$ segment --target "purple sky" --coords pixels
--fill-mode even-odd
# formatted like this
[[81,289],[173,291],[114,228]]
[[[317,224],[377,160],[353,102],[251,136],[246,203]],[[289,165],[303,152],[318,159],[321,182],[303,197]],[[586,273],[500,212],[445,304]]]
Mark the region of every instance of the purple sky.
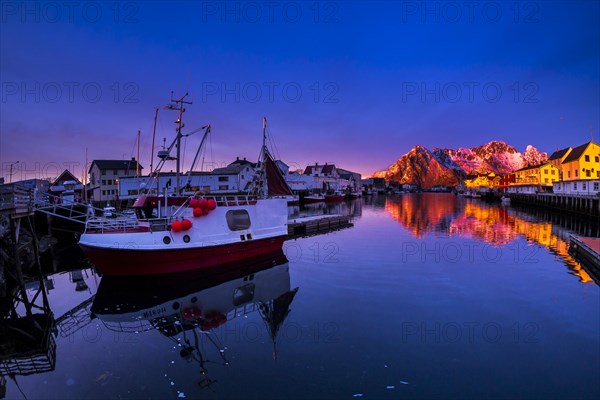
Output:
[[[494,140],[504,140],[522,152],[529,143],[548,153],[559,147],[576,146],[600,135],[600,11],[598,2],[426,2],[167,2],[6,2],[1,3],[0,175],[8,179],[10,163],[15,162],[12,179],[55,177],[65,167],[81,177],[87,147],[89,159],[117,159],[134,157],[137,129],[142,130],[141,161],[148,172],[154,107],[160,107],[156,143],[173,140],[175,112],[163,110],[172,89],[178,96],[188,91],[194,104],[187,107],[185,132],[211,122],[213,133],[204,162],[229,163],[237,156],[257,159],[264,114],[282,159],[298,169],[315,162],[331,162],[366,175],[389,166],[417,143],[427,147],[472,147]],[[201,138],[198,133],[187,140],[187,167]]]

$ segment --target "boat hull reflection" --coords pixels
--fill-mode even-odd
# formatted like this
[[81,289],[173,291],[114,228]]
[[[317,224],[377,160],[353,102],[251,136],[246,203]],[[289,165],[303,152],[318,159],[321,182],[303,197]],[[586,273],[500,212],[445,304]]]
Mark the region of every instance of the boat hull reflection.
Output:
[[289,264],[282,251],[275,254],[248,262],[220,266],[211,270],[205,269],[196,271],[158,276],[130,277],[106,276],[102,278],[91,309],[94,316],[99,318],[110,329],[120,331],[145,331],[156,328],[168,337],[180,331],[199,327],[205,331],[220,325],[240,314],[251,311],[247,306],[271,301],[290,291]]

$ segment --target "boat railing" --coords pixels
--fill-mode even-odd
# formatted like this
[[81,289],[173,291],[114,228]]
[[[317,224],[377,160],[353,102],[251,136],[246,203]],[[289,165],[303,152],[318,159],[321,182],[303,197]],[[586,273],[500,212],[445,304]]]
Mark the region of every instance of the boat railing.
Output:
[[86,224],[86,232],[92,231],[96,232],[115,231],[125,231],[140,227],[137,220],[126,216],[122,216],[114,218],[98,217],[91,217],[87,219]]
[[258,306],[257,303],[246,303],[246,304],[238,306],[228,312],[226,317],[228,321],[238,317],[241,317],[249,314],[254,312],[258,310]]
[[258,199],[257,195],[206,195],[201,197],[207,200],[212,199],[216,202],[217,206],[237,206],[244,205],[255,204]]

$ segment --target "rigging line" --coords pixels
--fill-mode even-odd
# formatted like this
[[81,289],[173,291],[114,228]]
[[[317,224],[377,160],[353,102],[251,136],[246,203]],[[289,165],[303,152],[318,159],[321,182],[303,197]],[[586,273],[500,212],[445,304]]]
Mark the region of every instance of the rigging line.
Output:
[[271,133],[270,129],[268,128],[267,127],[267,131],[270,136],[271,136],[274,150],[277,157],[277,159],[281,160],[281,156],[278,150],[278,148],[275,141],[274,137]]
[[130,157],[132,157],[134,154],[137,142],[137,135],[136,133],[135,139],[134,139],[132,148]]
[[22,394],[23,398],[27,399],[27,397],[23,391],[22,390],[19,384],[16,379],[16,377],[14,374],[10,374],[8,375],[11,380],[13,380],[13,381],[21,394]]
[[207,139],[209,139],[210,151],[211,158],[210,159],[211,165],[213,165],[213,170],[215,165],[214,160],[213,148],[212,139],[212,135]]
[[181,167],[182,169],[186,168],[184,166],[185,155],[187,143],[187,137],[189,136],[184,136],[184,143],[182,157],[181,163]]

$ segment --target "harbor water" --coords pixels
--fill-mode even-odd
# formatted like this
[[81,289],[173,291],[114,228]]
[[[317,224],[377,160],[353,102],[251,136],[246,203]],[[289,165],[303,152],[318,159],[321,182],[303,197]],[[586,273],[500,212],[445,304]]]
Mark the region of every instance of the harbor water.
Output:
[[[231,268],[217,276],[191,275],[154,279],[113,279],[98,276],[91,265],[75,257],[46,277],[45,286],[54,323],[49,336],[55,350],[44,349],[49,368],[38,373],[3,375],[7,399],[151,398],[262,399],[352,398],[375,399],[515,398],[592,399],[600,397],[600,292],[597,275],[568,254],[569,233],[599,236],[597,223],[553,216],[536,211],[461,198],[450,194],[419,193],[389,196],[377,195],[333,205],[290,208],[290,216],[351,213],[354,226],[327,233],[285,241],[283,253],[253,264]],[[20,354],[22,364],[33,358],[31,351]],[[0,337],[0,346],[8,347],[7,337]],[[2,360],[4,368],[17,361]],[[198,312],[206,317],[199,323]]]

